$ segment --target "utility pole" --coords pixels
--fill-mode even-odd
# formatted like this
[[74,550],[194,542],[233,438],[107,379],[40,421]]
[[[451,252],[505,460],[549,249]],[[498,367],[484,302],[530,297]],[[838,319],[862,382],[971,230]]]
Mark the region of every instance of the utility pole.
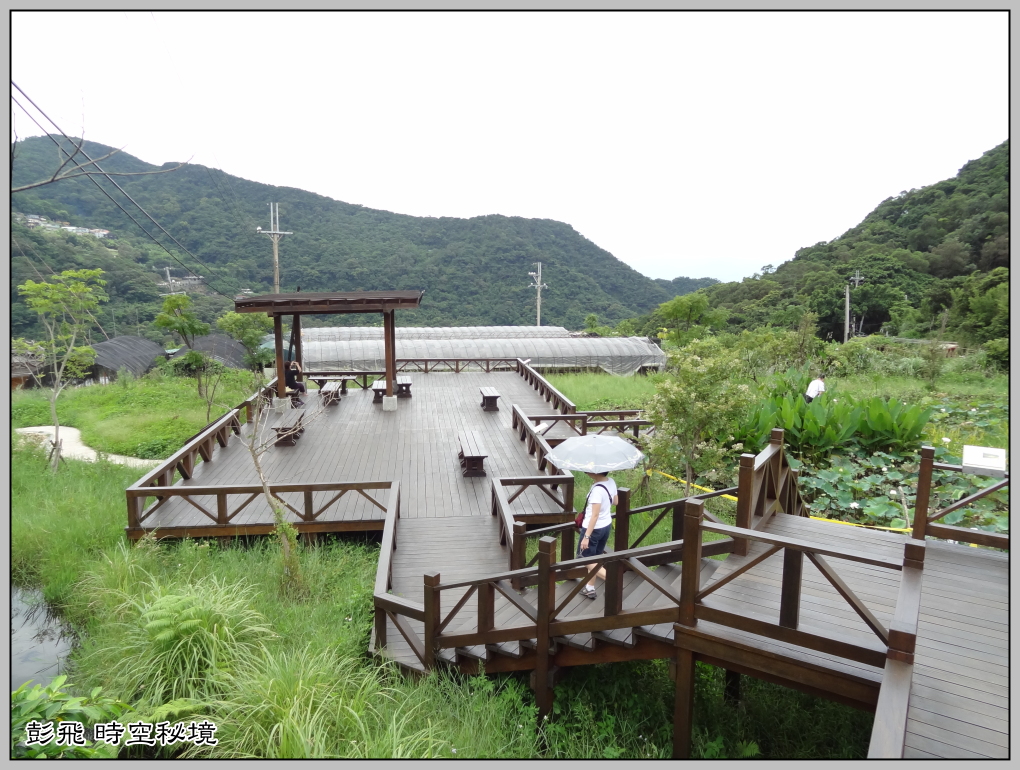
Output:
[[541,290],[549,287],[542,283],[542,262],[532,263],[537,266],[537,271],[533,271],[528,273],[533,279],[533,283],[529,285],[537,289],[536,323],[536,327],[541,325]]
[[[845,288],[845,310],[844,333],[844,344],[848,341],[849,335],[849,331],[851,327],[850,316],[850,287],[849,281]],[[854,283],[856,289],[864,278],[860,275],[860,270],[856,270],[854,276],[848,279]]]
[[270,209],[270,227],[269,231],[263,231],[261,227],[257,227],[256,232],[262,234],[266,234],[271,238],[273,245],[274,273],[274,294],[280,294],[280,287],[278,245],[281,238],[286,235],[293,234],[292,232],[284,232],[279,230],[279,218],[278,203],[269,203]]
[[163,297],[178,294],[187,294],[187,291],[174,291],[172,279],[170,275],[170,267],[166,266],[164,269],[166,273],[168,293],[159,295]]

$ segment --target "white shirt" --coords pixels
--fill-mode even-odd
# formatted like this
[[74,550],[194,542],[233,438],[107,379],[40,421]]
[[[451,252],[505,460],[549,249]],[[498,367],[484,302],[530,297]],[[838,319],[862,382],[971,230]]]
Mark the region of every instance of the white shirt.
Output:
[[[582,526],[582,538],[588,526],[594,504],[599,502],[600,506],[598,517],[594,529],[599,529],[611,524],[612,519],[611,512],[612,498],[617,495],[617,485],[613,479],[609,478],[602,480],[595,482],[589,494]],[[610,493],[605,492],[607,487]]]
[[811,381],[808,387],[806,395],[812,398],[817,397],[820,393],[825,391],[824,381],[820,379],[816,379]]

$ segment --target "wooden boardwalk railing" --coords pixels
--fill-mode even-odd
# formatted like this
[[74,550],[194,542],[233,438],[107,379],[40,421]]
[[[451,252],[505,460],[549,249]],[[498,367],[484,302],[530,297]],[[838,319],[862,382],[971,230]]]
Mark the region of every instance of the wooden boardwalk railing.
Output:
[[1009,550],[1009,535],[970,529],[937,523],[940,519],[952,512],[969,506],[979,499],[1008,486],[1009,482],[1008,476],[990,486],[951,504],[939,511],[929,514],[932,474],[933,470],[940,470],[962,472],[962,466],[934,462],[934,448],[926,446],[922,448],[912,534],[913,538],[922,540],[926,537],[933,537]]
[[522,359],[517,359],[517,371],[544,399],[552,405],[553,409],[562,414],[574,414],[577,410],[573,402],[555,388],[540,374]]
[[[701,620],[876,667],[885,666],[889,660],[911,663],[917,632],[916,625],[920,588],[920,572],[924,558],[924,543],[905,542],[903,559],[898,561],[874,554],[790,538],[745,528],[704,522],[703,502],[691,500],[685,506],[679,622],[674,627],[674,642],[677,648],[676,715],[674,730],[674,757],[689,757],[693,714],[694,666],[696,653],[721,655],[705,635],[691,633]],[[882,653],[874,648],[799,630],[803,559],[805,555],[880,640]],[[733,613],[706,600],[708,596],[780,551],[784,557],[778,622],[770,622]],[[839,559],[891,570],[917,570],[902,585],[895,620],[887,629],[830,565],[825,557]],[[704,531],[727,535],[736,541],[762,542],[771,548],[706,588],[699,588],[699,565],[703,547],[702,540]],[[748,550],[734,547],[733,554]]]

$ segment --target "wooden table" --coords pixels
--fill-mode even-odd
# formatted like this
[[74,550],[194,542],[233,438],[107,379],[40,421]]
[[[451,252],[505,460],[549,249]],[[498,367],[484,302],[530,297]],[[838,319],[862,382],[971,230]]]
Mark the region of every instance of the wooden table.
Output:
[[399,398],[412,398],[411,389],[412,381],[410,377],[405,375],[401,375],[396,378],[395,395]]

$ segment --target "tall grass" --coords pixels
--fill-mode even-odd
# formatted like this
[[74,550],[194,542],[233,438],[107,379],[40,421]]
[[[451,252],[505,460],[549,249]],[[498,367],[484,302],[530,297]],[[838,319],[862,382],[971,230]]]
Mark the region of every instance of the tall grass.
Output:
[[[194,378],[165,376],[157,369],[141,379],[122,378],[106,386],[72,388],[64,391],[57,402],[57,411],[61,424],[79,429],[85,444],[101,452],[154,459],[164,459],[206,425],[206,401],[198,396]],[[13,428],[52,424],[47,390],[28,389],[12,392],[11,416]],[[223,376],[210,417],[214,419],[250,395],[247,373],[229,369]]]
[[640,409],[655,392],[654,375],[648,376],[637,374],[625,377],[599,373],[544,374],[553,386],[573,401],[580,411],[592,411],[614,409]]

